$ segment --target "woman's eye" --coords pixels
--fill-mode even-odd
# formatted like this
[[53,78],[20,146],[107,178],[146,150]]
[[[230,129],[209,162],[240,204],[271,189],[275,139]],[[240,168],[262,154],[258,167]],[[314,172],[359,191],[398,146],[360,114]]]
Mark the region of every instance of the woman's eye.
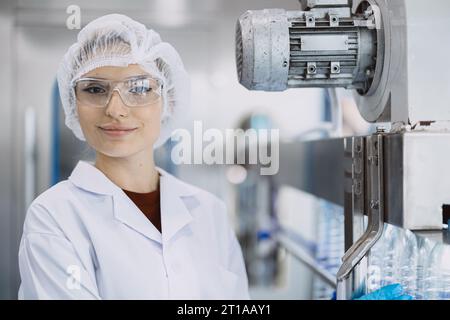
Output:
[[91,94],[102,94],[106,92],[102,87],[96,86],[90,86],[92,87],[88,87],[83,90],[84,91]]
[[140,86],[138,87],[134,87],[129,90],[131,93],[138,94],[144,94],[148,93],[152,91],[152,87]]

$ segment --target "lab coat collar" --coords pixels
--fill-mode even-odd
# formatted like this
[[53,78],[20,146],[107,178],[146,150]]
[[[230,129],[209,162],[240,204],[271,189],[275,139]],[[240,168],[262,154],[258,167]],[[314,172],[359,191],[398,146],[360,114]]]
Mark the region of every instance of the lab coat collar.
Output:
[[[84,161],[79,161],[69,178],[70,181],[80,188],[93,193],[107,195],[113,195],[122,189],[116,185],[91,163]],[[179,180],[159,167],[155,168],[159,172],[161,180],[168,180],[168,183],[172,185],[173,192],[181,196],[194,196],[198,191],[198,189]]]
[[160,190],[161,212],[162,234],[153,226],[121,189],[105,176],[101,171],[91,164],[84,161],[80,161],[72,173],[69,179],[73,184],[80,188],[93,193],[113,196],[114,208],[114,217],[118,220],[132,228],[138,232],[151,239],[160,243],[165,243],[171,239],[174,235],[193,220],[192,215],[183,199],[186,197],[194,197],[198,189],[179,180],[162,169],[156,166],[156,168],[160,175]]

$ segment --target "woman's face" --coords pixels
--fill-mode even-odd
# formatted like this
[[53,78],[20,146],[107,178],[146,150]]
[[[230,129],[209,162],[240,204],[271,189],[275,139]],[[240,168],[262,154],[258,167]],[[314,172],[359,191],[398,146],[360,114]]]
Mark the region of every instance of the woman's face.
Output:
[[[111,157],[126,157],[131,156],[144,150],[153,150],[153,146],[159,136],[161,127],[162,98],[158,98],[156,101],[144,106],[134,107],[129,107],[125,104],[117,91],[114,91],[108,104],[106,107],[94,107],[91,105],[84,104],[77,99],[77,110],[81,127],[87,142],[92,147],[98,152]],[[100,67],[84,75],[83,78],[97,78],[118,81],[137,76],[149,75],[137,65],[130,65],[127,67]]]

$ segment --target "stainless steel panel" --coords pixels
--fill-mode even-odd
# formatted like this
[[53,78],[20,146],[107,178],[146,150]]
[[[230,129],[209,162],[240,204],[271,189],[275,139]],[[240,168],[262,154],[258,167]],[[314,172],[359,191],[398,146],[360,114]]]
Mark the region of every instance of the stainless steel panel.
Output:
[[450,133],[440,132],[408,132],[399,134],[387,135],[385,139],[385,162],[386,205],[385,222],[412,230],[441,230],[443,223],[443,206],[450,204],[450,168],[448,160],[450,156]]
[[299,189],[336,204],[343,206],[344,202],[344,139],[333,139],[331,140],[323,140],[304,142],[299,142],[284,144],[280,144],[280,158],[279,173],[273,178],[277,184],[286,185]]

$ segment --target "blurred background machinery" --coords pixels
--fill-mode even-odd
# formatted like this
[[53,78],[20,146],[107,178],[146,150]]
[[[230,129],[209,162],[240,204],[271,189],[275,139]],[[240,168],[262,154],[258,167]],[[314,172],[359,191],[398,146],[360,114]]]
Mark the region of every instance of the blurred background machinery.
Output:
[[[330,271],[336,278],[338,299],[350,299],[357,294],[365,294],[390,283],[402,283],[410,294],[416,298],[433,299],[446,299],[450,294],[448,243],[447,231],[450,169],[445,160],[449,156],[450,138],[449,132],[450,65],[442,66],[450,47],[447,40],[450,28],[450,3],[438,0],[431,3],[418,0],[354,0],[305,0],[300,2],[300,10],[271,9],[248,11],[239,18],[236,29],[236,64],[240,83],[249,90],[282,91],[292,88],[328,88],[333,112],[331,136],[340,137],[341,107],[334,88],[341,87],[352,91],[360,114],[368,122],[385,123],[386,127],[380,126],[373,135],[288,143],[280,146],[280,172],[275,178],[277,185],[290,185],[344,207],[345,223],[345,251],[340,268]],[[300,241],[294,244],[283,229],[273,233],[281,246],[288,248],[302,261],[324,279],[322,254],[308,254],[307,249]],[[432,55],[429,48],[438,48]],[[333,235],[333,227],[326,230]]]

